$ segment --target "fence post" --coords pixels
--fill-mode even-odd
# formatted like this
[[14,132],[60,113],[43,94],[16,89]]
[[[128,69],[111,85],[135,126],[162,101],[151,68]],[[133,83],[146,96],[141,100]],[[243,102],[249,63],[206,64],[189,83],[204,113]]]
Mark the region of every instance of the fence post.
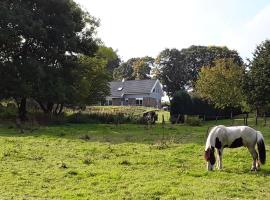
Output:
[[235,124],[234,123],[233,115],[233,111],[231,109],[231,125]]
[[165,121],[163,113],[162,116],[162,129],[163,131],[162,140],[166,139],[165,138],[165,132],[164,134],[165,130],[164,131],[165,127]]

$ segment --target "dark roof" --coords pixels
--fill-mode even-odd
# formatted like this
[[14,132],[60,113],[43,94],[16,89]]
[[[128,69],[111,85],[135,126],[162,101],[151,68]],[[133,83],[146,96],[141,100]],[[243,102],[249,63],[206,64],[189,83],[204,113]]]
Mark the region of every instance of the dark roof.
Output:
[[157,80],[128,80],[128,81],[121,82],[123,81],[116,81],[110,82],[110,85],[111,97],[121,97],[126,94],[147,94],[151,93],[151,90],[155,84]]

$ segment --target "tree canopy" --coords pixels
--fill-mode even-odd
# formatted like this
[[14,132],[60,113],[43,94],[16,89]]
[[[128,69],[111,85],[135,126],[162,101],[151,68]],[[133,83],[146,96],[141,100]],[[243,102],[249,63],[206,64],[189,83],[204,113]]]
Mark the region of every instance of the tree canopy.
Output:
[[251,107],[256,109],[263,108],[269,105],[270,101],[270,40],[266,40],[256,47],[252,60],[249,67],[250,68],[247,72],[245,76],[243,87],[245,93],[247,97],[246,99]]
[[154,73],[156,77],[160,79],[162,83],[166,86],[166,90],[169,96],[172,96],[176,91],[181,90],[188,88],[193,87],[195,82],[202,67],[205,66],[211,67],[214,65],[214,61],[218,59],[223,59],[228,58],[232,59],[232,62],[238,65],[243,65],[243,61],[236,51],[230,50],[226,47],[210,46],[211,47],[201,46],[193,46],[181,50],[173,49],[166,49],[160,53],[156,60],[156,69],[154,69]]
[[27,98],[32,98],[36,99],[44,110],[50,111],[54,103],[61,104],[65,104],[70,102],[75,93],[74,81],[78,78],[74,72],[79,67],[78,58],[80,54],[89,56],[93,56],[98,48],[95,37],[95,32],[98,22],[91,16],[71,0],[21,0],[17,1],[7,0],[3,0],[0,4],[0,13],[1,17],[0,28],[0,88],[2,92],[1,98],[14,98],[18,103],[20,109],[22,104],[21,115],[25,115],[25,102]]
[[113,75],[115,80],[120,80],[124,79],[129,80],[137,80],[150,79],[150,75],[151,69],[154,63],[154,59],[150,57],[146,56],[147,57],[137,58],[132,58],[127,61],[122,63],[117,69],[116,67],[114,71],[114,75]]
[[199,95],[201,97],[213,103],[216,108],[221,108],[221,109],[229,107],[241,107],[243,100],[243,93],[241,89],[241,83],[243,78],[244,72],[244,68],[238,65],[231,59],[220,59],[215,61],[214,62],[214,66],[210,68],[206,66],[202,68],[195,86],[195,90]]
[[108,71],[111,76],[113,75],[113,72],[115,68],[119,67],[120,63],[121,63],[121,59],[119,57],[117,53],[118,52],[112,49],[114,48],[109,47],[104,46],[106,45],[100,45],[96,54],[96,57],[99,58],[100,58],[106,61],[106,66]]
[[164,86],[164,90],[166,91],[169,96],[173,96],[175,92],[180,90],[184,90],[190,79],[190,73],[188,67],[187,69],[187,64],[185,64],[185,56],[179,50],[175,49],[164,49],[158,56],[156,60],[156,62],[155,77],[159,79]]

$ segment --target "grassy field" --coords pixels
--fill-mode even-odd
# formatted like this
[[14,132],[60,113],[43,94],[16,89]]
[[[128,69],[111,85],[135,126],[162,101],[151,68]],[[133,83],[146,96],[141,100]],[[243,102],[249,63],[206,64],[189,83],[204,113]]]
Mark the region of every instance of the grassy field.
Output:
[[[72,124],[46,127],[41,127],[33,132],[19,133],[16,129],[6,125],[0,125],[0,199],[141,199],[270,199],[270,160],[269,153],[270,146],[267,146],[267,161],[260,172],[250,172],[251,158],[247,149],[224,149],[224,169],[220,171],[207,172],[203,155],[206,129],[213,124],[209,123],[199,127],[193,127],[182,125],[174,125],[167,124],[163,130],[160,123],[151,128],[143,125],[120,125],[84,124],[76,125]],[[270,143],[270,127],[257,127],[265,135],[266,145]],[[229,123],[228,121],[219,121],[220,124]]]

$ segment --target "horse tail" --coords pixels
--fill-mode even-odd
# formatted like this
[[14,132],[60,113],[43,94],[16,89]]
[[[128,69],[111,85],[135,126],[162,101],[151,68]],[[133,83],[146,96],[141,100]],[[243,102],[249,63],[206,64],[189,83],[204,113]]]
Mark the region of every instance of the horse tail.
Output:
[[259,155],[259,159],[261,163],[261,164],[265,164],[266,158],[266,153],[264,139],[262,134],[260,133],[262,132],[257,131],[257,144]]

